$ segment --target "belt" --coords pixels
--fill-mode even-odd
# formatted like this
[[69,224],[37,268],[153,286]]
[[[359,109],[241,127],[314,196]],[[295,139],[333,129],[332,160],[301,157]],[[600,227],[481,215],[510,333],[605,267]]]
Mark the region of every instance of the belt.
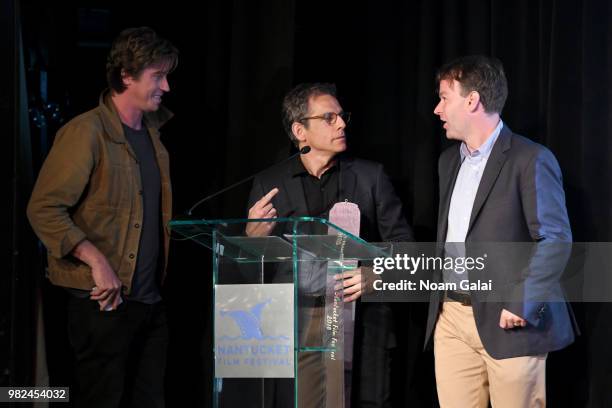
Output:
[[471,306],[472,304],[471,297],[469,293],[460,292],[449,290],[445,291],[445,296],[444,301],[453,301],[461,303],[464,306]]

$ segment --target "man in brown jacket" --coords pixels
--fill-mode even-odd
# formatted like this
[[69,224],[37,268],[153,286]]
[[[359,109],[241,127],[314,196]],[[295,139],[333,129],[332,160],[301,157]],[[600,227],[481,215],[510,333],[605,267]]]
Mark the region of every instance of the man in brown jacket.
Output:
[[110,89],[102,93],[98,107],[75,118],[60,129],[37,180],[28,208],[28,217],[36,233],[48,250],[49,280],[70,292],[69,312],[69,335],[76,362],[76,406],[95,407],[115,407],[125,403],[131,406],[164,407],[164,374],[166,361],[167,329],[164,306],[160,294],[160,286],[165,274],[170,236],[166,227],[171,215],[171,193],[168,153],[160,141],[159,128],[173,115],[160,105],[163,94],[170,90],[167,76],[178,64],[178,51],[170,42],[157,36],[153,30],[143,27],[124,30],[114,42],[107,61],[107,79]]

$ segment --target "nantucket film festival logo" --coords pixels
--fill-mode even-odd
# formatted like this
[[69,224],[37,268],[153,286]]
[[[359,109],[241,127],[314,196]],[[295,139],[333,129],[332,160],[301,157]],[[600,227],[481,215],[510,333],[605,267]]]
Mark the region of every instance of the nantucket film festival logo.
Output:
[[[255,339],[265,339],[266,337],[262,332],[261,323],[261,313],[264,307],[272,301],[268,298],[265,302],[259,303],[250,309],[248,310],[236,310],[230,311],[220,310],[220,316],[230,316],[240,328],[241,335],[236,337],[226,336],[222,336],[221,339],[232,340],[242,339],[246,340]],[[289,340],[286,336],[280,336],[274,337],[267,337],[269,339],[282,339]]]
[[218,285],[216,296],[215,345],[215,357],[216,377],[293,377],[293,284],[271,285]]

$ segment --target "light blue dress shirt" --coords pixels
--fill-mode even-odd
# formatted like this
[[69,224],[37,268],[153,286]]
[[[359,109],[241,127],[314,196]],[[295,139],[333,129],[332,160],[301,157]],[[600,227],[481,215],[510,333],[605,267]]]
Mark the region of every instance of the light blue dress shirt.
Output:
[[451,198],[448,216],[448,227],[447,231],[446,242],[464,242],[467,234],[472,210],[476,194],[485,168],[492,149],[496,141],[503,126],[503,122],[500,120],[496,128],[483,144],[476,150],[470,153],[465,142],[461,143],[460,149],[461,159],[462,163],[457,177]]
[[[490,154],[503,126],[501,119],[493,132],[479,148],[471,153],[464,142],[460,145],[461,164],[452,194],[449,208],[445,249],[445,256],[460,257],[465,257],[465,248],[464,244],[467,234],[473,206],[480,182]],[[444,282],[457,282],[463,279],[467,279],[467,273],[457,273],[453,270],[444,270]]]

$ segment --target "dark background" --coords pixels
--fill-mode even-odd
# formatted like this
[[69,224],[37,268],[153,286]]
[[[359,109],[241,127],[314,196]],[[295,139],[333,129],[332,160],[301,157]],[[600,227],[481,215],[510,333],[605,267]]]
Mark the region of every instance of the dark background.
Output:
[[[385,163],[420,241],[435,240],[437,204],[437,157],[447,143],[433,109],[437,101],[433,77],[437,67],[456,56],[479,53],[497,56],[505,65],[510,94],[501,118],[513,130],[545,145],[555,153],[563,171],[568,207],[575,241],[612,241],[612,150],[609,143],[612,136],[612,6],[608,0],[527,0],[309,1],[301,0],[170,2],[146,2],[2,0],[3,59],[0,103],[9,138],[10,210],[4,220],[13,242],[7,273],[1,274],[0,315],[1,384],[34,385],[36,339],[41,338],[35,320],[39,302],[43,304],[50,384],[63,385],[70,383],[70,356],[63,322],[63,294],[44,282],[44,254],[25,220],[25,208],[36,174],[59,126],[76,115],[97,105],[99,93],[105,86],[105,61],[112,40],[123,28],[146,25],[172,41],[180,50],[179,68],[170,76],[171,91],[163,101],[177,115],[162,131],[162,138],[171,155],[175,215],[183,214],[196,200],[287,156],[291,149],[280,123],[281,96],[294,84],[306,81],[336,82],[342,107],[354,115],[347,132],[352,154]],[[171,336],[167,394],[170,406],[207,405],[210,401],[211,356],[210,275],[206,250],[188,242],[174,242],[165,293],[169,309]],[[568,349],[550,355],[547,374],[549,407],[612,406],[611,304],[574,304],[583,335]],[[245,216],[248,184],[204,205],[196,213],[205,217]],[[406,392],[404,403],[431,406],[428,389],[416,398]],[[425,370],[423,380],[431,381],[431,373]]]

